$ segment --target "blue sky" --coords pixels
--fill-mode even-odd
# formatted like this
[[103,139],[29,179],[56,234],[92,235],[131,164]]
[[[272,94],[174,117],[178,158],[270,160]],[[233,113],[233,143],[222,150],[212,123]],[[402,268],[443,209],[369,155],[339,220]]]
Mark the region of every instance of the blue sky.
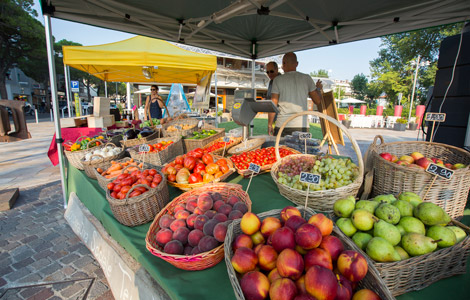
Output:
[[[296,52],[299,63],[298,71],[308,73],[321,69],[331,70],[330,78],[346,80],[351,80],[357,74],[362,73],[366,75],[370,75],[369,66],[369,62],[378,56],[380,43],[380,39],[376,38],[367,40],[355,42]],[[52,33],[57,41],[64,39],[79,43],[86,46],[110,43],[126,39],[135,36],[130,34],[117,31],[104,29],[72,22],[52,18]],[[39,0],[34,0],[35,8],[39,14],[39,18],[43,23]]]

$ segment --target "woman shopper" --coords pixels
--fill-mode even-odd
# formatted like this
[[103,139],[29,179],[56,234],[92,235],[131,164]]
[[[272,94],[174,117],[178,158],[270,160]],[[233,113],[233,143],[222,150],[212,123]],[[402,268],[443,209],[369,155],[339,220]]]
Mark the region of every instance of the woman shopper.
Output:
[[158,91],[159,89],[157,85],[152,85],[151,88],[151,95],[147,96],[145,106],[145,118],[146,120],[157,119],[162,119],[162,107],[166,107],[165,103],[160,95],[158,95]]

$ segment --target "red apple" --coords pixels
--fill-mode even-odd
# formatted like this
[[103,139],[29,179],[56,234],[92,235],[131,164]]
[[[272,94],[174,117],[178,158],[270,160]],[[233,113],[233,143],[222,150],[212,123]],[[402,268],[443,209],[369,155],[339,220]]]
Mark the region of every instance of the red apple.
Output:
[[399,160],[402,161],[406,161],[410,164],[414,163],[414,161],[413,157],[406,155],[404,155],[400,157]]
[[444,166],[444,164],[442,160],[437,158],[432,158],[430,159],[434,162],[432,163],[438,164]]
[[424,157],[424,155],[419,152],[414,152],[409,155],[414,159],[415,162],[420,159]]
[[453,165],[449,163],[445,163],[444,166],[449,169],[454,169],[454,166]]
[[327,236],[323,237],[322,241],[319,247],[327,251],[330,255],[333,261],[337,260],[337,259],[341,253],[342,252],[344,251],[344,247],[340,239],[334,236],[329,235],[331,236]]
[[313,265],[307,272],[305,276],[305,284],[307,292],[319,300],[334,300],[336,296],[338,288],[338,284],[337,279],[334,273],[330,270],[326,268],[319,266]]
[[398,161],[398,157],[394,155],[392,155],[391,162],[395,163],[396,162]]
[[415,162],[418,166],[419,166],[425,169],[427,168],[430,163],[432,163],[432,160],[428,158],[424,157],[423,157],[419,159]]
[[379,154],[381,157],[388,161],[391,161],[392,159],[392,155],[390,153],[386,152],[383,152]]
[[342,252],[338,258],[337,263],[338,268],[342,275],[343,275],[349,280],[353,282],[358,282],[364,278],[367,274],[368,268],[367,262],[363,255],[355,251],[351,250],[347,250]]
[[405,166],[405,167],[409,165],[410,165],[410,163],[406,161],[405,161],[400,160],[396,162],[398,165]]
[[276,262],[276,266],[279,273],[282,277],[289,278],[293,280],[299,279],[302,275],[304,268],[304,262],[302,256],[296,251],[292,249],[286,248],[279,255]]
[[267,277],[263,273],[256,271],[252,271],[245,274],[242,278],[240,282],[240,286],[246,299],[249,300],[261,300],[265,299],[268,295],[270,287],[270,283]]

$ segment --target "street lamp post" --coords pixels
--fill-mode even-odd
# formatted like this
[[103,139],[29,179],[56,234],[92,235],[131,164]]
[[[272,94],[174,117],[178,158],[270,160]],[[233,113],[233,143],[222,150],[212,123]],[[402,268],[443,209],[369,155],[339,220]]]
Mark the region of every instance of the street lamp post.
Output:
[[429,66],[430,62],[428,61],[421,61],[420,63],[421,57],[419,54],[418,57],[416,61],[411,61],[411,65],[413,66],[416,65],[416,68],[414,77],[412,93],[409,111],[409,115],[408,120],[410,120],[411,116],[412,108],[415,92],[417,78],[419,67]]

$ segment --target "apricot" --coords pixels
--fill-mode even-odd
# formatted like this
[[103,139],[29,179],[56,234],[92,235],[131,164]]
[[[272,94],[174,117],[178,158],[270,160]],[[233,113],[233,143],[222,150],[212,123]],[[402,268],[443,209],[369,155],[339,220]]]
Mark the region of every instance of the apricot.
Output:
[[178,228],[182,227],[186,227],[186,221],[183,219],[176,219],[170,224],[170,228],[174,233]]
[[172,238],[174,239],[172,240],[177,240],[181,242],[184,246],[186,244],[188,240],[188,236],[190,232],[188,228],[186,227],[180,227],[174,232]]
[[233,205],[233,210],[237,210],[243,213],[243,214],[247,212],[248,212],[248,208],[246,204],[242,202],[238,202]]
[[210,236],[204,236],[199,242],[198,247],[201,252],[206,252],[211,250],[215,248],[219,245],[219,243],[214,237]]
[[193,247],[197,247],[199,243],[199,241],[204,237],[204,233],[201,230],[197,229],[193,229],[188,235],[188,244]]
[[241,219],[240,223],[240,227],[243,233],[244,233],[248,235],[252,235],[253,234],[259,230],[261,225],[261,222],[259,218],[256,214],[250,212],[246,212]]
[[239,234],[235,239],[233,243],[233,250],[235,251],[239,248],[243,247],[250,248],[250,249],[253,248],[253,242],[250,236],[245,234]]
[[227,231],[227,225],[224,223],[220,223],[216,224],[213,230],[213,235],[216,240],[220,242],[224,242]]
[[270,286],[270,283],[267,277],[263,273],[256,271],[250,271],[243,276],[240,282],[240,286],[244,295],[247,300],[261,300],[265,299],[268,295]]
[[293,300],[296,296],[298,292],[295,284],[291,279],[287,278],[276,279],[270,286],[269,295],[271,300]]
[[156,234],[156,241],[159,245],[163,247],[164,245],[172,240],[173,233],[170,229],[164,228],[162,229],[160,229]]
[[183,244],[180,241],[176,240],[172,240],[165,245],[163,251],[166,253],[170,254],[179,255],[183,254],[184,250]]
[[166,214],[160,218],[159,223],[160,228],[169,228],[171,224],[175,219],[172,215]]
[[235,271],[242,274],[246,273],[255,269],[257,265],[258,261],[258,257],[257,256],[253,250],[245,247],[241,247],[236,250],[231,260],[232,265]]
[[278,229],[281,228],[281,222],[278,218],[272,217],[267,217],[262,221],[260,230],[262,234],[266,237],[270,236],[273,233]]
[[195,220],[194,223],[194,228],[202,231],[205,223],[210,219],[205,215],[198,215]]

